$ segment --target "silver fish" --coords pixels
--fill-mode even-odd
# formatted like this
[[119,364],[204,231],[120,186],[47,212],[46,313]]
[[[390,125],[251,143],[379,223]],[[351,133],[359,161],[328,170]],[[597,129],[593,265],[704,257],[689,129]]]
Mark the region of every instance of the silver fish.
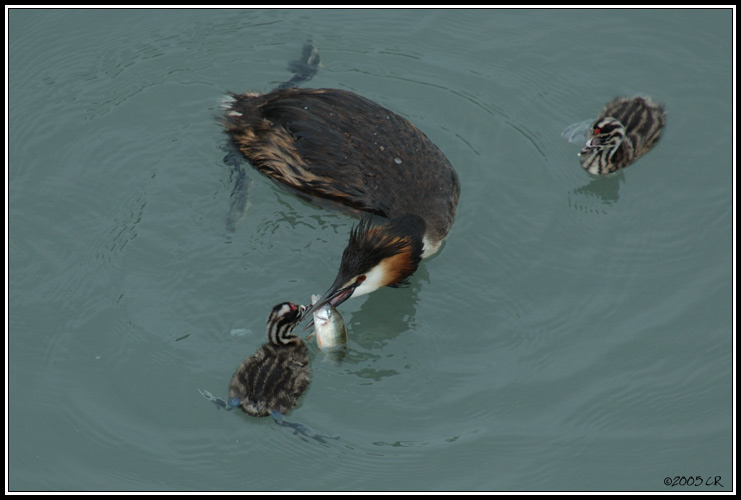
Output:
[[[339,347],[346,347],[348,340],[347,330],[343,319],[340,313],[330,304],[328,303],[313,312],[314,322],[314,333],[318,346],[323,350],[333,350]],[[312,306],[321,297],[317,295],[312,295]]]

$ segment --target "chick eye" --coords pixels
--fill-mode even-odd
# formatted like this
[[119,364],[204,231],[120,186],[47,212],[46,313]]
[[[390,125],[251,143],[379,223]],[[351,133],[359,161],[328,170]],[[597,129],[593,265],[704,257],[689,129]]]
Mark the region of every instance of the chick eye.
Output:
[[597,135],[601,133],[601,129],[599,128],[595,128],[594,131],[594,135]]

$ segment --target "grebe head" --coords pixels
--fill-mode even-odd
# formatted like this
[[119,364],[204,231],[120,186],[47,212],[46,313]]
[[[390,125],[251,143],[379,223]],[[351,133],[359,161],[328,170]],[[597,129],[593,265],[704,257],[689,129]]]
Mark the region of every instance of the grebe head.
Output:
[[582,166],[592,174],[608,173],[603,171],[603,166],[612,162],[612,158],[617,151],[626,135],[626,130],[623,124],[618,120],[612,117],[605,117],[598,121],[591,129],[588,133],[588,140],[585,146],[580,152]]
[[280,345],[286,345],[299,338],[293,334],[293,330],[300,321],[306,309],[305,305],[299,305],[289,302],[285,302],[275,306],[272,310],[267,321],[267,336],[271,344]]
[[395,286],[403,284],[407,278],[415,272],[422,256],[425,223],[419,216],[408,214],[390,219],[381,225],[372,225],[372,217],[366,216],[351,232],[348,244],[343,253],[339,270],[333,285],[304,313],[304,317],[308,316],[316,309],[327,303],[335,307],[352,297],[356,297],[370,293],[384,286]]

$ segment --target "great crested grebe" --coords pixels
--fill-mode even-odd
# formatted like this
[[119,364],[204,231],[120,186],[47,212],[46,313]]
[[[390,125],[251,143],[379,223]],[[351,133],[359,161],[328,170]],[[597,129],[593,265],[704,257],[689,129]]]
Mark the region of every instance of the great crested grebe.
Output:
[[296,406],[310,384],[310,361],[306,343],[292,332],[301,320],[307,306],[285,302],[274,306],[267,320],[267,331],[268,343],[264,344],[250,357],[244,360],[235,372],[231,380],[227,400],[213,396],[209,391],[199,389],[200,394],[220,408],[230,410],[239,408],[249,415],[256,417],[270,416],[281,426],[293,428],[295,432],[322,442],[326,439],[338,439],[339,437],[319,433],[304,424],[284,420],[285,414]]
[[244,412],[256,417],[264,417],[276,412],[282,415],[296,406],[298,400],[310,385],[310,368],[308,350],[304,341],[292,332],[301,319],[306,306],[286,302],[277,305],[272,309],[267,322],[267,334],[269,342],[260,347],[254,355],[246,359],[235,372],[230,383],[228,404],[230,408],[240,407]]
[[351,233],[334,283],[304,315],[308,315],[327,302],[335,306],[350,298],[369,293],[381,287],[399,285],[415,272],[421,259],[434,255],[449,232],[454,220],[460,192],[458,176],[447,158],[426,136],[408,121],[389,110],[352,92],[335,89],[298,89],[293,86],[308,79],[316,73],[320,58],[312,44],[304,46],[302,59],[288,66],[295,74],[290,80],[267,94],[231,94],[225,103],[224,126],[232,142],[257,170],[299,192],[314,198],[327,199],[367,213]]
[[666,122],[666,113],[663,107],[647,97],[637,96],[632,98],[620,97],[608,103],[596,120],[591,120],[570,126],[561,134],[571,142],[578,142],[586,139],[586,144],[579,154],[582,167],[590,173],[596,175],[604,175],[628,166],[645,154],[656,144],[660,137]]

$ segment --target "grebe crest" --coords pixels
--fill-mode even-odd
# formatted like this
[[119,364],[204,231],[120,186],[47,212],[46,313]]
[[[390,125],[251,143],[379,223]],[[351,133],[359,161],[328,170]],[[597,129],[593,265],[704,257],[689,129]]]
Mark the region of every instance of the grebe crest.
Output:
[[421,217],[410,213],[390,219],[380,224],[374,224],[372,217],[366,216],[351,231],[349,241],[343,253],[338,273],[333,284],[327,292],[303,315],[306,316],[322,305],[328,302],[335,307],[352,297],[356,297],[370,293],[384,286],[400,286],[406,284],[407,280],[416,270],[422,257],[425,225]]

